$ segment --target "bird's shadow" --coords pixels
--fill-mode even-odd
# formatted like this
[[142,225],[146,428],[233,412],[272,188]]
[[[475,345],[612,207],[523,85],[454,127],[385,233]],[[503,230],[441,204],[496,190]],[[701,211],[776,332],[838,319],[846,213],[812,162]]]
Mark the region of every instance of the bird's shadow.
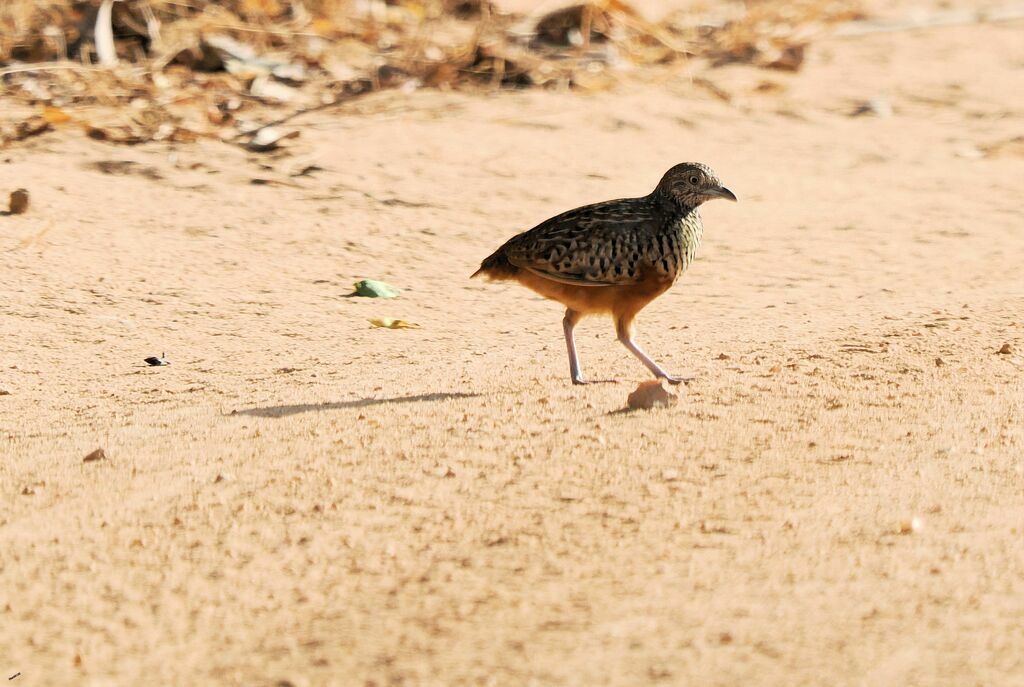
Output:
[[431,393],[388,398],[368,398],[337,402],[328,402],[313,404],[301,404],[258,407],[232,411],[230,415],[244,415],[258,417],[266,417],[279,418],[307,412],[363,408],[387,404],[398,404],[448,400],[477,397],[483,395],[478,393],[448,392]]

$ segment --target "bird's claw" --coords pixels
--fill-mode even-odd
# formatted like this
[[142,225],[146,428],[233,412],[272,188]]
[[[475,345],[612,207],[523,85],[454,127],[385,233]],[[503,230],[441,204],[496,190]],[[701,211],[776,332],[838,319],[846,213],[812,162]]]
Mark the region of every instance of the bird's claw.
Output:
[[689,385],[690,382],[694,381],[695,378],[691,376],[688,377],[665,375],[663,378],[666,382],[672,385],[676,385],[683,384]]
[[593,380],[585,380],[580,377],[573,377],[571,382],[575,385],[586,385],[597,384],[610,383],[617,384],[619,380],[615,379]]

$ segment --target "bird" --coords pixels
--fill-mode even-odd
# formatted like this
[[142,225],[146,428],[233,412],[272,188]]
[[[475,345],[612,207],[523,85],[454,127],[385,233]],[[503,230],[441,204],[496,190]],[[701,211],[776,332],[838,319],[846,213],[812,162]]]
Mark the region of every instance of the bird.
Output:
[[148,357],[143,360],[150,366],[161,366],[170,365],[170,361],[166,360],[165,353],[162,353],[160,357],[154,356]]
[[704,202],[718,198],[737,202],[735,193],[722,184],[717,174],[706,164],[689,162],[671,166],[651,193],[643,197],[619,199],[583,206],[554,216],[531,229],[512,237],[485,259],[471,278],[482,276],[491,281],[513,281],[565,306],[563,326],[572,384],[585,384],[576,348],[574,329],[583,316],[611,315],[619,341],[657,378],[676,384],[693,379],[668,374],[633,341],[633,322],[640,311],[674,284],[694,260],[703,235],[703,223],[698,209]]

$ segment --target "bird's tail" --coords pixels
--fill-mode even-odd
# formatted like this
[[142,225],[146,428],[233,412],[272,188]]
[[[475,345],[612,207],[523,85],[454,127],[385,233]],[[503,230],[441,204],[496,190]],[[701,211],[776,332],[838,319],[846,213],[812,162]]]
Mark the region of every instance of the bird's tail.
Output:
[[474,278],[480,276],[484,276],[492,280],[503,280],[512,278],[520,269],[511,263],[510,263],[502,247],[482,261],[480,268],[469,277]]

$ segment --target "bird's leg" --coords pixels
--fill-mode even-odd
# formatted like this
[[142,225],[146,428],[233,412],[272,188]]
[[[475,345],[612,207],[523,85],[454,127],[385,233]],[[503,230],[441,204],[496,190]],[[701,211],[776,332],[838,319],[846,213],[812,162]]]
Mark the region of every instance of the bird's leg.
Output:
[[584,384],[581,373],[579,360],[575,345],[574,328],[581,316],[580,313],[571,309],[567,309],[563,321],[563,327],[569,359],[570,371],[571,377],[573,384]]
[[617,383],[616,379],[598,380],[583,380],[581,373],[579,360],[576,349],[574,334],[574,328],[581,318],[583,314],[570,308],[566,310],[563,320],[563,327],[569,359],[571,377],[573,384],[579,385],[601,383]]
[[664,379],[671,384],[688,383],[694,379],[690,377],[679,377],[668,374],[632,340],[632,317],[621,317],[616,320],[616,328],[618,340],[632,353],[658,378]]

